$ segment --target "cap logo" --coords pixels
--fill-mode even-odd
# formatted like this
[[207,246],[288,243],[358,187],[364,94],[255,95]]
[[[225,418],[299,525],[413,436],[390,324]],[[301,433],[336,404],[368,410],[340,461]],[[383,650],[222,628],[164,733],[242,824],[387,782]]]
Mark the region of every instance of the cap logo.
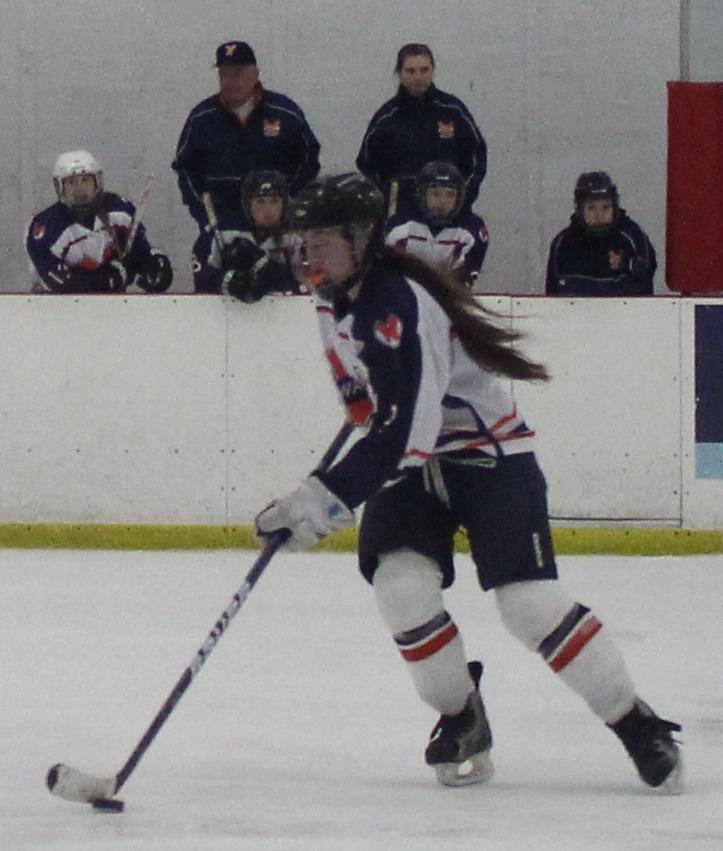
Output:
[[236,43],[233,43],[225,45],[225,57],[232,57],[236,51],[238,46]]

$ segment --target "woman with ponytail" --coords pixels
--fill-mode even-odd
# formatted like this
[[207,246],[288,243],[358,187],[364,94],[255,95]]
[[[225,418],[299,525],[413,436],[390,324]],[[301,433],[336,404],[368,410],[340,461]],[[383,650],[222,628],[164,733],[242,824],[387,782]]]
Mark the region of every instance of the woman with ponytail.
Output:
[[454,582],[453,537],[460,526],[466,531],[481,588],[493,591],[501,617],[509,631],[548,665],[621,740],[646,785],[679,791],[682,756],[671,734],[681,726],[658,717],[638,695],[619,652],[603,624],[588,607],[570,598],[558,583],[543,477],[534,455],[534,433],[518,411],[509,379],[543,381],[549,378],[544,366],[529,359],[518,347],[519,338],[479,305],[467,288],[410,256],[382,246],[383,196],[370,181],[358,174],[344,174],[312,182],[291,202],[290,225],[296,243],[296,276],[315,294],[321,337],[348,417],[362,435],[329,469],[308,478],[294,491],[265,508],[256,518],[258,532],[265,536],[287,529],[289,549],[308,548],[332,531],[355,524],[354,509],[366,503],[359,533],[359,570],[373,588],[380,613],[422,699],[441,715],[424,753],[440,782],[452,786],[484,781],[492,777],[492,735],[479,689],[482,664],[467,660],[461,633],[444,604],[443,591]]

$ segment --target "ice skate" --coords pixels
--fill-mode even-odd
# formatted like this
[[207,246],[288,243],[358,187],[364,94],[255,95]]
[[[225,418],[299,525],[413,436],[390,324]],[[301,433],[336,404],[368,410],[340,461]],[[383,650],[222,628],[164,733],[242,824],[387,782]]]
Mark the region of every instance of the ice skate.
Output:
[[680,750],[671,733],[681,731],[681,725],[676,723],[659,718],[645,702],[638,700],[632,710],[616,723],[609,726],[621,740],[628,753],[634,762],[641,778],[646,784],[669,794],[679,794],[682,790],[682,779],[683,764]]
[[494,770],[490,755],[492,736],[482,699],[478,690],[482,669],[482,663],[475,661],[467,664],[475,687],[471,693],[464,708],[459,714],[452,716],[443,715],[432,731],[425,753],[426,763],[434,767],[438,781],[444,785],[457,786],[485,782],[492,777]]

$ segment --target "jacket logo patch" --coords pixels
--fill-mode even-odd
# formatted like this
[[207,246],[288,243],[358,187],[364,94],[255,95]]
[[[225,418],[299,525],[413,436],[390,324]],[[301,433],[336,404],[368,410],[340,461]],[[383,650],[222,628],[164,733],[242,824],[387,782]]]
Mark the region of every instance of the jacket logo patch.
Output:
[[375,337],[380,343],[393,349],[399,347],[401,340],[403,329],[403,325],[400,319],[396,315],[390,314],[384,322],[378,320],[374,326],[374,333]]
[[455,137],[455,127],[454,122],[437,121],[437,127],[439,138],[444,139],[450,139]]
[[42,225],[34,225],[32,233],[33,238],[37,240],[42,239],[45,234],[45,227]]
[[265,137],[276,137],[280,135],[281,131],[281,120],[273,120],[265,119],[263,123],[263,132]]
[[622,252],[610,250],[608,255],[610,268],[617,271],[623,268],[623,256]]

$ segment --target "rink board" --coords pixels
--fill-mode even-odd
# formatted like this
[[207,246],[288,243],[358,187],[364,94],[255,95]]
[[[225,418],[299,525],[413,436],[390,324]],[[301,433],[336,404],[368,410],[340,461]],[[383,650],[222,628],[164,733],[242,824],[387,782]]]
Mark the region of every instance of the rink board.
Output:
[[[176,296],[76,297],[6,296],[0,324],[0,349],[5,363],[2,414],[0,522],[68,524],[247,525],[262,505],[291,486],[312,467],[342,421],[342,413],[325,365],[310,298],[274,298],[248,307],[220,297]],[[698,478],[695,461],[695,305],[711,301],[664,298],[632,300],[581,300],[499,297],[485,300],[507,322],[525,333],[528,353],[548,364],[554,379],[547,385],[515,384],[518,408],[538,434],[537,450],[548,480],[551,514],[559,523],[720,529],[723,481]]]

